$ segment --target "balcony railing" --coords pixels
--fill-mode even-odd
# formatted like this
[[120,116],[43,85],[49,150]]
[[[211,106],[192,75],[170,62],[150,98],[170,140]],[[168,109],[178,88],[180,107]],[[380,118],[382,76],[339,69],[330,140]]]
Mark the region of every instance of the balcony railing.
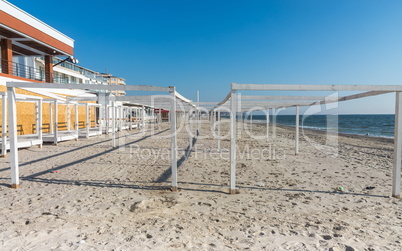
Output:
[[15,76],[34,80],[41,81],[45,81],[45,72],[30,66],[25,65],[1,59],[0,70],[1,73],[9,74]]
[[[0,73],[8,74],[10,75],[38,81],[46,81],[46,77],[48,73],[46,73],[43,69],[39,69],[34,67],[21,64],[11,61],[3,60],[2,58],[0,66]],[[90,79],[83,80],[77,77],[67,76],[69,75],[59,73],[55,71],[50,79],[52,79],[54,83],[69,83],[76,84],[80,83],[91,84],[98,84],[100,83],[107,84],[107,79],[97,74],[87,71],[79,72],[85,77]]]

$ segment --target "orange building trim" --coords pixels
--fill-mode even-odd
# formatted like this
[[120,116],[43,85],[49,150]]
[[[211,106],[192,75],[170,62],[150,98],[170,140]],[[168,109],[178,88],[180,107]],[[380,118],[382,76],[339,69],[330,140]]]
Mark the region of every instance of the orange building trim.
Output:
[[36,39],[65,53],[72,55],[74,54],[74,48],[60,41],[41,31],[18,19],[0,10],[0,14],[1,18],[0,22],[5,25],[29,36]]

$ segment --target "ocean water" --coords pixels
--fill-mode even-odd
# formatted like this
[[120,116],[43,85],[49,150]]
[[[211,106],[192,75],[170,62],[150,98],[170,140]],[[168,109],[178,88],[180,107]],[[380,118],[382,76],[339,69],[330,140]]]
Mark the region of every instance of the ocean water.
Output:
[[[322,115],[300,116],[300,127],[319,130],[326,130],[334,132],[338,131],[340,133],[363,135],[377,137],[394,138],[394,115],[374,115]],[[291,126],[295,126],[295,115],[278,115],[276,118],[276,123]],[[253,115],[253,121],[260,122],[266,122],[266,118],[265,115]],[[270,116],[270,121],[272,122],[274,116]]]

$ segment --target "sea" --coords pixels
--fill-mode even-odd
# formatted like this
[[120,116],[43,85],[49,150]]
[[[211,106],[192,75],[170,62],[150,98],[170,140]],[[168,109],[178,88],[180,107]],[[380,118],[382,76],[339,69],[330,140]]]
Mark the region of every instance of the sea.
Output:
[[[363,135],[375,137],[394,138],[394,121],[395,115],[373,114],[371,115],[320,115],[300,116],[300,127],[311,129],[335,132],[349,134]],[[276,123],[291,126],[295,126],[295,115],[276,115]],[[253,115],[253,122],[266,122],[266,118],[265,115]],[[270,122],[272,122],[274,118],[270,115]],[[246,117],[245,119],[250,119]]]

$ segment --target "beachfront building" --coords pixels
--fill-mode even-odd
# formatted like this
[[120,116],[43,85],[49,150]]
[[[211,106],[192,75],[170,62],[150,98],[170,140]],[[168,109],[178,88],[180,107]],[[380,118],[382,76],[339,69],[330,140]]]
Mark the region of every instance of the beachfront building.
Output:
[[[101,73],[101,76],[107,79],[107,83],[110,85],[126,85],[125,80],[124,78],[118,77],[108,73]],[[112,91],[112,93],[116,96],[123,96],[127,93],[125,91],[121,90]]]
[[[0,79],[0,94],[4,94],[6,90],[5,84],[10,81],[20,82],[90,84],[101,85],[107,85],[109,80],[96,72],[69,62],[63,58],[72,58],[74,54],[74,40],[6,1],[0,1],[0,46],[1,50]],[[77,112],[79,114],[76,122],[73,108],[65,102],[72,96],[80,96],[82,104],[87,97],[92,104],[98,93],[85,91],[62,91],[47,89],[35,89],[19,88],[15,91],[21,96],[25,94],[24,98],[46,100],[43,105],[41,113],[42,119],[42,127],[45,132],[52,132],[52,122],[58,121],[58,130],[67,130],[78,124],[80,128],[86,127],[86,116],[87,108],[83,105],[79,105]],[[38,104],[34,102],[19,101],[17,115],[19,135],[27,135],[37,133],[38,113]],[[91,105],[90,110],[91,125],[94,126],[99,112],[97,107]],[[57,120],[54,116],[55,104],[58,109]],[[4,100],[7,95],[2,95]],[[2,122],[5,119],[0,116]]]

